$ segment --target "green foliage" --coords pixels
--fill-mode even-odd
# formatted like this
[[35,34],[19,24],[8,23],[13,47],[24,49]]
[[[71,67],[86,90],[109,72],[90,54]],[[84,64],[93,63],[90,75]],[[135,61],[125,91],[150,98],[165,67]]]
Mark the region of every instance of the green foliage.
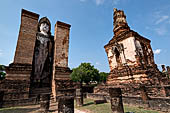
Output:
[[109,73],[104,72],[100,72],[100,82],[106,83],[107,77],[109,74]]
[[0,65],[0,80],[4,79],[6,74],[5,71],[5,66],[4,65]]
[[94,69],[94,66],[89,63],[81,63],[77,68],[73,68],[73,72],[71,74],[71,79],[74,81],[83,83],[81,82],[83,82],[87,84],[90,82],[95,82],[93,81],[99,82],[100,79],[99,72],[95,67]]
[[0,71],[5,71],[5,66],[4,65],[0,65]]
[[1,72],[0,70],[0,80],[4,79],[6,74],[5,72]]

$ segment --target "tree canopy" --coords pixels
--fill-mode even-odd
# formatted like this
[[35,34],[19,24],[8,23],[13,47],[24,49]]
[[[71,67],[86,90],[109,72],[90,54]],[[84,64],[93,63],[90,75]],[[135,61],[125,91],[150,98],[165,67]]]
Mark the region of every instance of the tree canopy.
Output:
[[109,73],[101,72],[99,74],[99,70],[94,67],[94,66],[89,63],[82,63],[76,68],[71,69],[74,71],[71,73],[71,79],[76,82],[80,82],[83,83],[83,82],[87,84],[90,82],[95,82],[99,83],[100,82],[104,82],[105,84],[108,74]]
[[0,80],[4,79],[6,74],[5,71],[5,66],[4,65],[0,65]]
[[98,82],[99,82],[100,78],[99,76],[99,72],[98,69],[94,68],[94,66],[89,63],[81,63],[77,68],[73,68],[73,72],[71,74],[71,79],[74,81],[83,83],[81,82],[83,82],[87,84],[90,82],[95,82],[93,81]]
[[110,73],[103,72],[98,73],[100,74],[100,82],[106,83],[107,77],[109,74]]

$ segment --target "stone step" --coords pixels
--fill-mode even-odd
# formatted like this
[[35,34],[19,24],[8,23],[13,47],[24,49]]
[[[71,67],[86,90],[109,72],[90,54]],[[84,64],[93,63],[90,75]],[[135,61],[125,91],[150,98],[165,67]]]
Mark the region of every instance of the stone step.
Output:
[[32,97],[33,98],[25,99],[17,99],[7,100],[3,101],[3,103],[2,107],[9,107],[22,106],[29,105],[38,104],[36,102],[36,98]]
[[35,88],[30,90],[32,91],[29,93],[34,94],[47,93],[51,93],[51,89],[49,88]]

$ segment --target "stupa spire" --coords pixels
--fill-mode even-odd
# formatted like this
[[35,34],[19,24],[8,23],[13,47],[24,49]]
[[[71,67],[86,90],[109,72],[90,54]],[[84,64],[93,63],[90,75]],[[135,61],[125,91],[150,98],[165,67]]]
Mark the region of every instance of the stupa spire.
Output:
[[117,10],[115,7],[114,9],[114,13],[113,17],[114,23],[113,22],[114,26],[114,30],[113,28],[114,35],[116,35],[123,31],[130,30],[130,29],[126,20],[126,14],[125,16],[124,11],[120,10]]

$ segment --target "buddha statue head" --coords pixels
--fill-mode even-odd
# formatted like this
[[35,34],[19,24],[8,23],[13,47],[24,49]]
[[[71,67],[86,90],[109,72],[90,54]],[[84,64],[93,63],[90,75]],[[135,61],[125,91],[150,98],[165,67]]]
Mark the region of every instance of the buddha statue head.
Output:
[[38,32],[42,33],[42,34],[47,36],[51,35],[50,29],[51,31],[51,26],[50,22],[47,17],[44,17],[40,19],[38,26]]

